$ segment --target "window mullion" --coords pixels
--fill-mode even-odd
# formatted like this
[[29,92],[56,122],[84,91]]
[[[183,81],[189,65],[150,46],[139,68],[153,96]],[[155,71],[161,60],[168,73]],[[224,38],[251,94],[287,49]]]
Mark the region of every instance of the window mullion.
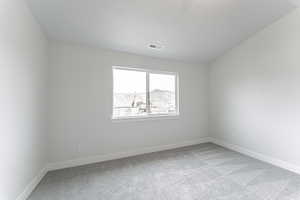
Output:
[[146,110],[148,114],[151,112],[150,107],[150,98],[149,83],[149,72],[146,72]]

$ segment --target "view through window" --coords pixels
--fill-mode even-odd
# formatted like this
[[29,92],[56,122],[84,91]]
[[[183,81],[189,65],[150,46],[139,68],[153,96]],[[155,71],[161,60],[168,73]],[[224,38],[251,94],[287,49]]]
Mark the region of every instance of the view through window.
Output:
[[131,69],[129,68],[113,67],[113,118],[147,117],[148,116],[174,115],[178,114],[178,106],[177,97],[178,93],[177,88],[177,74],[168,72],[159,72],[148,70]]

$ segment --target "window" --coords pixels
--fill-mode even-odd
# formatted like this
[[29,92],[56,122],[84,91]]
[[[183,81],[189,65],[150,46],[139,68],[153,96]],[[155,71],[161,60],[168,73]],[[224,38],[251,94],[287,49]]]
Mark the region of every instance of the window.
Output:
[[167,116],[171,116],[178,115],[178,77],[177,73],[165,72],[160,72],[148,70],[136,69],[120,67],[113,67],[113,112],[112,119],[133,118],[144,117]]

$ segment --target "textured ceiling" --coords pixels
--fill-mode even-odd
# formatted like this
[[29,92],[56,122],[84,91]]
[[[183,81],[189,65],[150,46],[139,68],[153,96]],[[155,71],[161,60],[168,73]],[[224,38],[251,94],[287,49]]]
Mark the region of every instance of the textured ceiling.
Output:
[[[292,10],[295,6],[290,1],[284,0],[28,0],[30,6],[35,16],[46,32],[49,38],[59,40],[132,53],[157,57],[179,60],[189,62],[208,62],[216,58],[225,52],[267,25],[275,21]],[[154,42],[160,43],[163,47],[160,50],[148,48],[149,44]]]

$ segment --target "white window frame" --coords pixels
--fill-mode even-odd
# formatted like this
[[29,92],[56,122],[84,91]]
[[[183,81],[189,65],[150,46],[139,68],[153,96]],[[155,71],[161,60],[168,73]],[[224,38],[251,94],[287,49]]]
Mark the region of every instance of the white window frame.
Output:
[[[112,100],[111,119],[119,121],[120,120],[131,120],[158,119],[177,119],[179,116],[179,76],[178,72],[171,72],[155,70],[151,70],[142,68],[124,67],[120,66],[113,66],[112,69]],[[113,72],[115,69],[120,70],[134,71],[141,72],[146,72],[146,102],[147,110],[149,111],[150,100],[149,87],[149,75],[152,74],[173,75],[175,76],[175,100],[176,112],[173,114],[152,114],[149,112],[147,112],[147,115],[143,116],[131,116],[119,117],[113,116],[113,112],[114,106],[113,101],[114,103],[114,87]]]

